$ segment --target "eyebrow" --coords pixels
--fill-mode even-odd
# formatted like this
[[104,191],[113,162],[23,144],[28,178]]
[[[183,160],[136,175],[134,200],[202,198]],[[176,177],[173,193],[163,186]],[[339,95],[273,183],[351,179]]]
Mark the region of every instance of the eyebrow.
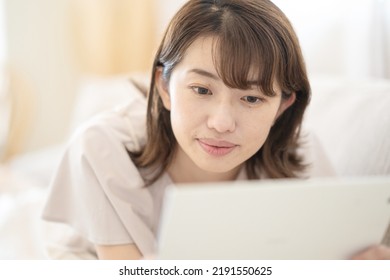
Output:
[[[220,80],[219,76],[216,75],[212,73],[202,69],[196,68],[189,70],[188,73],[193,73],[210,78],[214,80]],[[258,82],[256,81],[247,81],[247,83],[251,86],[257,86],[258,84]]]

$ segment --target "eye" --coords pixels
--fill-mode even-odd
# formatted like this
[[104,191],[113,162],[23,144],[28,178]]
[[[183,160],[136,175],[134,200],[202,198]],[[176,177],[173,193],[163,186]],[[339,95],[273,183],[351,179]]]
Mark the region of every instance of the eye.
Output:
[[202,95],[210,95],[212,94],[210,90],[206,88],[197,86],[193,86],[191,87],[197,94]]
[[263,102],[263,99],[259,97],[253,96],[245,96],[240,99],[250,104],[257,104]]

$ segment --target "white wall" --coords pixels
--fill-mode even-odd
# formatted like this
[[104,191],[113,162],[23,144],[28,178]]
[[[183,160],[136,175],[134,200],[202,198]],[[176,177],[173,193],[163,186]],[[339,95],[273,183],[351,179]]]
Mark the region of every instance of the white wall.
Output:
[[290,19],[296,30],[302,46],[308,67],[309,73],[317,75],[333,75],[342,76],[353,79],[358,79],[374,77],[379,78],[390,78],[389,66],[390,62],[390,0],[330,0],[322,1],[300,0],[273,0],[278,5]]
[[5,6],[7,19],[8,43],[8,59],[14,74],[30,88],[36,102],[30,106],[34,106],[33,124],[29,132],[25,144],[25,151],[37,149],[62,140],[65,135],[68,124],[68,120],[75,94],[77,78],[71,51],[67,22],[68,0],[36,0],[32,1],[26,0],[5,0]]
[[162,0],[154,0],[156,3],[157,8],[156,11],[158,11],[156,17],[157,15],[157,32],[158,36],[161,36],[165,30],[170,20],[173,16],[187,0]]
[[7,51],[6,50],[6,41],[5,24],[5,20],[4,1],[0,0],[0,160],[5,149],[5,146],[7,142],[10,118],[10,106],[9,97],[5,90],[6,84],[6,80],[3,73],[3,67],[6,56]]
[[6,42],[6,30],[5,23],[6,25],[5,13],[5,9],[4,0],[0,0],[0,65],[4,62],[6,55],[7,52],[6,47],[7,47]]

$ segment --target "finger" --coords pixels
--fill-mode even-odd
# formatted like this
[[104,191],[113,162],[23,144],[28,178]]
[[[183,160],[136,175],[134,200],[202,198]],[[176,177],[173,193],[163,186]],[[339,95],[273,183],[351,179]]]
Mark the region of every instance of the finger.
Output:
[[355,255],[352,259],[355,260],[390,260],[390,247],[383,245],[377,245],[369,248]]

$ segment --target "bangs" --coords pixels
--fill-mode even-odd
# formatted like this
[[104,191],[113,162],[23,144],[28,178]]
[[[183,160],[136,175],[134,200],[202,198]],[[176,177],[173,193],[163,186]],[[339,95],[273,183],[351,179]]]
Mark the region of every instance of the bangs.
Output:
[[275,82],[280,82],[280,77],[277,76],[281,61],[280,56],[281,50],[278,50],[273,38],[265,28],[259,29],[259,24],[256,30],[249,24],[250,20],[247,21],[240,17],[236,17],[225,14],[221,28],[216,36],[213,47],[213,52],[214,64],[219,75],[226,85],[232,88],[247,89],[257,85],[264,94],[271,96],[275,96],[274,85]]

